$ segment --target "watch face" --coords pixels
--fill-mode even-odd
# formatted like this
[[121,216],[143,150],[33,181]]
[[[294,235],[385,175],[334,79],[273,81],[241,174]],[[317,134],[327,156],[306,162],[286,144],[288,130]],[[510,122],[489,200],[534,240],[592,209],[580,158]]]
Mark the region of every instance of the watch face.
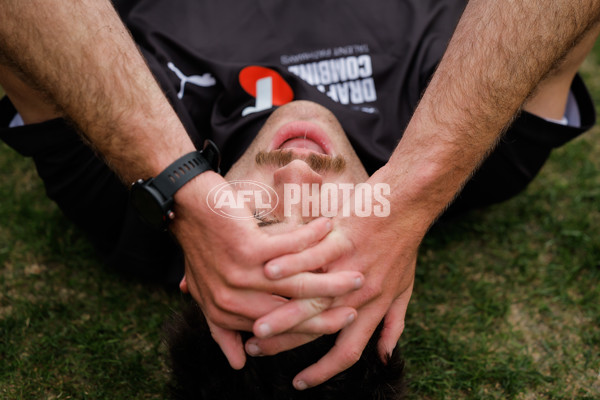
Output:
[[131,201],[141,218],[143,220],[148,224],[159,229],[164,229],[166,222],[166,211],[163,207],[162,196],[153,188],[144,183],[140,183],[138,182],[132,186],[131,193]]

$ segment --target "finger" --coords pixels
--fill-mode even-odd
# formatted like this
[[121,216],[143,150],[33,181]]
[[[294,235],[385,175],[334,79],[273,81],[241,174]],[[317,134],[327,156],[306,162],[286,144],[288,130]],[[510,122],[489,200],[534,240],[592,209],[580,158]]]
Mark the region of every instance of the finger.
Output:
[[218,326],[207,319],[207,323],[209,327],[212,336],[223,352],[232,368],[238,370],[244,367],[246,360],[245,352],[240,333],[236,331],[225,329]]
[[267,338],[286,331],[295,326],[319,314],[328,308],[333,302],[333,298],[323,297],[316,298],[292,300],[263,317],[258,319],[253,326],[253,333],[260,338]]
[[392,303],[384,319],[384,323],[378,343],[378,352],[382,360],[386,363],[388,358],[392,353],[396,346],[405,326],[405,318],[408,305],[412,291],[412,284],[407,291],[406,291]]
[[290,329],[290,332],[312,334],[323,334],[321,335],[333,334],[350,325],[357,319],[357,312],[354,308],[348,307],[335,307],[324,311],[321,313],[297,325]]
[[363,308],[356,321],[348,327],[343,329],[338,336],[334,345],[329,352],[314,364],[300,372],[293,380],[293,384],[296,389],[301,390],[318,385],[322,383],[355,364],[359,359],[362,353],[379,322],[379,318],[372,316],[367,308]]
[[265,275],[270,279],[279,279],[293,275],[302,272],[312,271],[331,263],[348,253],[349,249],[349,242],[344,239],[341,235],[332,233],[324,238],[322,241],[313,246],[298,253],[291,254],[287,254],[267,262],[265,266]]
[[277,333],[265,338],[256,336],[253,342],[259,348],[264,355],[272,355],[282,351],[291,349],[305,343],[305,342],[294,339],[293,341],[281,340],[282,337],[291,334],[299,334],[308,335],[307,338],[312,338],[316,335],[324,335],[333,334],[339,331],[355,321],[357,314],[356,310],[350,307],[336,307],[325,311],[305,321],[286,330],[281,330],[282,333],[274,332]]
[[332,298],[324,297],[306,299],[292,300],[263,317],[258,319],[253,326],[253,333],[259,338],[267,338],[283,332],[320,313],[328,308],[334,300]]
[[257,356],[274,355],[284,351],[290,350],[312,341],[321,336],[327,334],[333,334],[353,323],[357,316],[357,312],[353,308],[347,307],[337,307],[325,311],[318,315],[292,328],[288,333],[284,333],[264,339],[253,337],[246,342],[246,352],[252,356]]
[[254,337],[247,340],[245,346],[246,352],[252,356],[260,356],[273,355],[295,348],[312,341],[321,336],[320,334],[287,333],[286,333],[267,339],[261,339]]
[[232,293],[229,300],[225,299],[219,299],[213,302],[204,304],[206,310],[205,313],[215,324],[225,329],[243,331],[251,331],[257,318],[267,315],[285,304],[290,300],[284,298],[266,293],[247,291],[238,291]]
[[[220,290],[213,295],[207,294],[201,290],[194,279],[185,279],[185,286],[194,299],[200,306],[207,320],[211,321],[214,326],[229,330],[250,330],[256,318],[265,314],[260,314],[255,318],[251,318],[243,311],[253,310],[251,307],[248,309],[249,302],[258,300],[258,304],[264,304],[262,300],[265,298],[270,300],[272,296],[265,294],[257,294],[258,299],[253,298],[249,300],[247,292],[241,291],[237,300],[233,298],[237,295],[233,291],[225,290]],[[277,306],[282,305],[281,301]]]
[[300,227],[299,229],[284,233],[269,236],[260,250],[264,260],[270,260],[283,255],[293,253],[299,252],[309,247],[326,236],[332,230],[332,224],[330,220],[322,217],[314,220],[307,224]]
[[279,281],[270,281],[266,280],[264,290],[270,290],[279,295],[292,298],[334,297],[342,296],[359,289],[364,285],[364,277],[360,272],[354,271],[339,271],[341,272],[319,273],[303,272]]

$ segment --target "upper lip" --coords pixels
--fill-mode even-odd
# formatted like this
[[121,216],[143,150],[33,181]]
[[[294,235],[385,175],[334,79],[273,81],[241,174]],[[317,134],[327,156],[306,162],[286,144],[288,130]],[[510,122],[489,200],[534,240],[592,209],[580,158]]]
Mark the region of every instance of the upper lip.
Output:
[[313,141],[319,145],[327,155],[332,155],[332,147],[331,142],[321,127],[315,123],[307,121],[292,121],[283,125],[277,130],[270,146],[269,151],[278,149],[288,140],[296,138],[304,138]]

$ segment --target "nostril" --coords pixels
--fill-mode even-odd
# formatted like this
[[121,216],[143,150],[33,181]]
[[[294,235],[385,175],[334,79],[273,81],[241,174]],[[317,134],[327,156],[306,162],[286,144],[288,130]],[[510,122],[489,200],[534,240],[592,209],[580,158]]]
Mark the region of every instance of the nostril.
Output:
[[305,162],[301,160],[294,160],[282,168],[277,169],[274,173],[274,182],[276,186],[279,186],[288,183],[294,183],[298,184],[307,183],[316,183],[321,185],[323,181],[323,177],[310,168],[310,166]]

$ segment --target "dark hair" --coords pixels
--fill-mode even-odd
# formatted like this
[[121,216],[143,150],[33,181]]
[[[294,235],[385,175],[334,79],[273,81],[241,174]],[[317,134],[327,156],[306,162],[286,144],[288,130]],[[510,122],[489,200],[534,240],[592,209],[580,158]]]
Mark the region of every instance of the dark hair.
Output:
[[[231,368],[219,347],[212,338],[204,317],[197,305],[184,307],[183,314],[175,315],[166,326],[166,339],[169,350],[172,377],[171,390],[174,399],[221,400],[376,400],[398,400],[404,397],[403,371],[404,365],[397,348],[385,364],[379,357],[376,346],[381,325],[370,340],[360,359],[355,365],[324,383],[313,388],[298,392],[292,385],[292,379],[299,372],[322,357],[334,344],[336,335],[327,335],[295,349],[274,356],[256,357],[248,357],[245,367],[239,371]],[[245,340],[250,337],[249,333],[244,336]]]

